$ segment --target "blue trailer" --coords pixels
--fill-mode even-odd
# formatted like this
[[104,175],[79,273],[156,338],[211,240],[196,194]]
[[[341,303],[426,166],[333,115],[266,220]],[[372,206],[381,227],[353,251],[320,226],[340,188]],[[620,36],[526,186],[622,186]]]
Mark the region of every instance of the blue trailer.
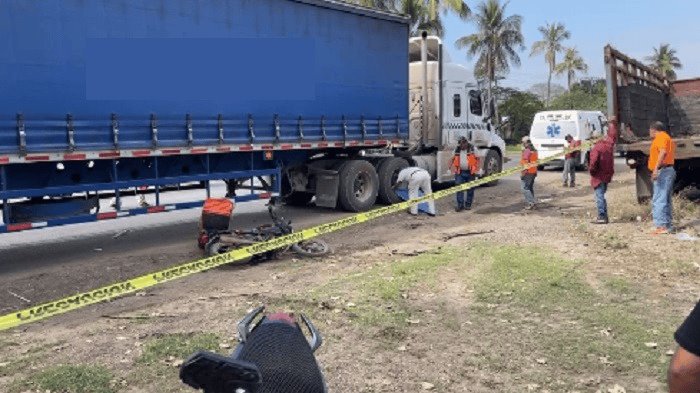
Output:
[[[209,194],[209,181],[226,180],[237,201],[265,198],[276,192],[284,195],[289,203],[307,203],[315,196],[317,205],[357,211],[369,209],[378,197],[388,203],[391,177],[402,164],[394,157],[364,152],[404,146],[408,140],[409,27],[406,18],[334,1],[320,0],[127,0],[105,1],[59,0],[4,0],[0,9],[0,196],[3,211],[0,233],[202,206],[202,200],[167,205],[159,203],[163,186],[201,181]],[[156,205],[132,210],[121,210],[120,196],[124,189],[147,186],[155,190]],[[100,210],[99,198],[107,191],[116,197],[115,210]]]

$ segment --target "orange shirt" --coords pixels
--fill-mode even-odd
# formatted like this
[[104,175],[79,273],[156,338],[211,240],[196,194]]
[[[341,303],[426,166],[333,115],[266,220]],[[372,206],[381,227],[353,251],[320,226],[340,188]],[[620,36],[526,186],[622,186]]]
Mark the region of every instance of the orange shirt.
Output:
[[[538,156],[537,151],[526,148],[522,151],[520,163],[522,165],[533,163],[536,163],[538,160]],[[524,170],[523,169],[522,174],[537,174],[537,166],[532,167]]]
[[658,131],[651,145],[648,162],[648,167],[650,171],[654,170],[658,162],[660,150],[664,150],[667,152],[661,165],[673,165],[675,160],[675,145],[670,136],[665,131]]

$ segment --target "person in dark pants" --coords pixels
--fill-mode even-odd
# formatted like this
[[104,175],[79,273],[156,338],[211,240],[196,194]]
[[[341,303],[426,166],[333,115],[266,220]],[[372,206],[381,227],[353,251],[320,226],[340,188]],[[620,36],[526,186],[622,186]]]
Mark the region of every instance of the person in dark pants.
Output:
[[[473,180],[474,176],[478,171],[478,161],[472,147],[469,143],[466,138],[462,137],[456,150],[451,167],[452,171],[455,175],[455,184],[457,185],[469,182]],[[458,192],[456,195],[456,205],[455,210],[458,212],[464,210],[470,210],[474,199],[474,187],[464,192]],[[466,202],[464,197],[466,192]]]
[[679,346],[674,355],[669,366],[668,373],[669,393],[681,393],[700,392],[700,302],[698,302],[687,318],[676,331],[674,337]]
[[[616,118],[612,116],[609,122],[608,134],[604,137],[596,142],[590,152],[589,161],[589,169],[591,186],[594,191],[598,214],[594,223],[599,224],[606,224],[609,222],[607,205],[605,194],[614,174],[614,148],[617,135],[617,131]],[[598,139],[602,136],[598,131],[594,131],[591,136],[594,139]]]
[[520,163],[522,165],[531,165],[530,167],[521,171],[521,186],[525,199],[527,203],[526,210],[531,210],[536,208],[536,201],[534,191],[534,184],[537,173],[537,167],[538,155],[536,150],[530,139],[527,136],[522,139],[523,148]]

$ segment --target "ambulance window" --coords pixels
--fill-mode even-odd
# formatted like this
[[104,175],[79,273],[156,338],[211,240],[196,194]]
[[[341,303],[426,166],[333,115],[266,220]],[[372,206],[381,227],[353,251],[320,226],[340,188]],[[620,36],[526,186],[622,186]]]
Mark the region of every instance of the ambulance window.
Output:
[[469,101],[470,111],[473,115],[480,116],[482,115],[482,104],[480,95],[478,91],[471,90],[469,93]]
[[455,118],[460,118],[461,116],[461,95],[456,93],[453,97],[453,114]]

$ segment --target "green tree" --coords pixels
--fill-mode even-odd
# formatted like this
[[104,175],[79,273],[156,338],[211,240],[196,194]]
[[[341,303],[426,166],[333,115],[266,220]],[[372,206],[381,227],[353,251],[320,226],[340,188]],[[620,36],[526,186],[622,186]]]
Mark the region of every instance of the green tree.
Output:
[[535,94],[528,92],[516,91],[510,93],[507,98],[501,105],[501,111],[503,115],[508,117],[508,127],[505,136],[508,141],[518,140],[523,136],[528,135],[535,115],[538,112],[544,110],[544,104]]
[[566,74],[567,78],[567,85],[570,91],[572,88],[577,72],[586,73],[588,70],[588,66],[580,56],[578,51],[574,48],[567,48],[562,62],[555,67],[556,74],[559,75]]
[[552,100],[548,109],[553,110],[590,110],[607,112],[607,97],[605,84],[605,80],[601,79],[596,79],[592,81],[583,81],[573,84],[571,90]]
[[524,38],[521,31],[522,19],[521,15],[506,15],[506,9],[508,2],[502,4],[497,0],[487,0],[479,4],[474,18],[477,28],[477,32],[473,34],[459,38],[456,42],[456,46],[460,49],[466,49],[468,57],[478,56],[475,68],[475,74],[485,76],[488,82],[487,87],[489,101],[492,96],[492,87],[495,83],[497,74],[506,74],[509,70],[511,64],[520,65],[520,58],[517,52],[524,49]]
[[671,48],[669,44],[660,44],[659,48],[653,48],[654,54],[645,58],[649,63],[649,65],[670,80],[675,80],[677,77],[676,70],[681,69],[682,65],[676,54],[677,53],[675,49]]
[[548,90],[546,104],[549,105],[551,98],[551,80],[557,63],[556,60],[556,55],[564,50],[563,41],[570,38],[570,33],[563,24],[559,23],[548,24],[545,26],[538,27],[538,29],[542,35],[542,40],[533,43],[530,56],[544,54],[545,60],[549,68],[548,83]]
[[423,31],[427,31],[432,34],[442,37],[445,31],[442,20],[442,16],[448,13],[453,12],[462,19],[466,20],[472,12],[464,0],[354,0],[354,2],[364,6],[376,8],[400,13],[409,16],[412,36],[418,36]]

